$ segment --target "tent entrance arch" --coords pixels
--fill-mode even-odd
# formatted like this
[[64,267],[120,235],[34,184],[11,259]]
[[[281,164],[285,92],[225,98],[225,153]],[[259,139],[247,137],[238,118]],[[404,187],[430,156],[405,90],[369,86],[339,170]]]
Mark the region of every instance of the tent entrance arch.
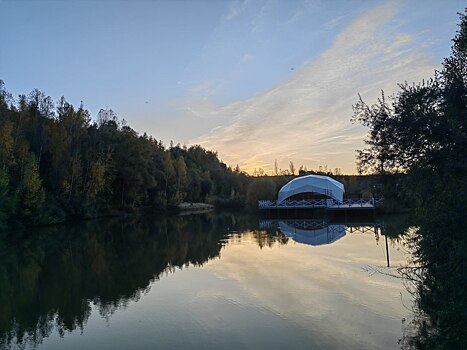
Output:
[[277,202],[278,204],[292,197],[303,195],[306,193],[315,193],[335,200],[339,202],[343,202],[344,185],[341,183],[327,176],[313,175],[306,175],[308,176],[299,177],[292,180],[285,185],[279,190]]

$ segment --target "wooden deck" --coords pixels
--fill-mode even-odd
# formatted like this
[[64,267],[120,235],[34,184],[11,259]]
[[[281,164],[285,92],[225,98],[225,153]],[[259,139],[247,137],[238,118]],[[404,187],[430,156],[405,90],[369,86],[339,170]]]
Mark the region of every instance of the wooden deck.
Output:
[[314,209],[337,210],[374,210],[378,204],[382,203],[382,199],[369,198],[371,199],[360,199],[356,200],[350,199],[345,199],[341,202],[333,199],[307,200],[285,200],[279,203],[274,200],[260,200],[258,203],[258,208],[262,210],[299,209]]

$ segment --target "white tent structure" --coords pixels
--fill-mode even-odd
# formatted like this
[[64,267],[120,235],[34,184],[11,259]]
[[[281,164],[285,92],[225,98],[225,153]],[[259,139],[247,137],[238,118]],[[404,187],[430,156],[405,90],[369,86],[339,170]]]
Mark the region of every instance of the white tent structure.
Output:
[[277,203],[279,204],[288,198],[296,194],[311,192],[325,195],[337,201],[341,202],[343,201],[344,185],[341,183],[327,176],[313,175],[306,175],[308,176],[299,177],[292,180],[285,185],[279,190]]

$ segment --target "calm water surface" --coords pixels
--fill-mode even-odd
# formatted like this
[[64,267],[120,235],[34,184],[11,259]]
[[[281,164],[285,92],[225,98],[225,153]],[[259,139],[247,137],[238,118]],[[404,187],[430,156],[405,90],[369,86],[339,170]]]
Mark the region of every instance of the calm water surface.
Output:
[[[209,214],[174,217],[88,222],[79,226],[50,228],[24,233],[22,240],[5,237],[0,242],[0,345],[4,348],[71,349],[398,349],[398,341],[402,336],[403,319],[409,317],[413,301],[400,279],[389,276],[397,266],[406,264],[408,257],[400,233],[408,228],[394,218],[348,223],[329,219],[297,220],[266,220],[242,214]],[[387,267],[388,254],[391,267]]]

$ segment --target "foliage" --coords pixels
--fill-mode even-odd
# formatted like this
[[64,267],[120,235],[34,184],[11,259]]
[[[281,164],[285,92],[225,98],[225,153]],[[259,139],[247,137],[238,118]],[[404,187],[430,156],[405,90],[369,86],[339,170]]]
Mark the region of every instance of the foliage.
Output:
[[438,72],[428,81],[417,84],[410,85],[406,83],[400,85],[400,91],[392,98],[392,103],[387,103],[384,92],[376,105],[369,106],[360,98],[359,102],[354,106],[354,115],[352,119],[370,128],[369,137],[366,141],[370,148],[358,151],[358,166],[361,171],[375,171],[379,173],[408,172],[417,168],[429,168],[435,171],[450,170],[456,170],[463,166],[467,149],[467,132],[466,128],[467,114],[467,32],[465,15],[461,15],[461,21],[460,30],[454,39],[452,55],[444,61],[442,70]]
[[[383,94],[376,105],[368,106],[361,98],[354,108],[353,120],[369,127],[369,137],[365,142],[370,147],[358,151],[357,162],[359,171],[383,174],[404,172],[408,174],[407,194],[419,202],[426,202],[433,199],[431,188],[435,188],[437,181],[444,196],[452,195],[459,199],[458,206],[466,199],[457,195],[466,191],[467,157],[467,20],[465,15],[461,14],[460,30],[453,40],[452,55],[443,61],[443,69],[426,82],[410,85],[406,83],[399,86],[400,90],[389,103]],[[448,186],[449,182],[459,184],[456,188]],[[453,189],[452,193],[442,190],[444,187]]]
[[209,198],[220,203],[233,200],[238,205],[243,205],[249,178],[238,169],[234,171],[221,162],[215,152],[206,150],[197,145],[188,148],[178,145],[167,148],[159,141],[145,134],[140,135],[126,124],[125,120],[120,121],[112,109],[100,110],[94,123],[82,103],[77,109],[63,97],[55,104],[44,92],[35,89],[28,95],[20,95],[16,102],[0,80],[0,225],[56,223],[72,217],[83,218],[113,213],[117,210],[131,211],[143,208],[165,209],[169,206],[177,206],[181,201],[204,202]]
[[252,208],[257,208],[258,204],[258,200],[265,199],[275,199],[276,195],[277,195],[276,186],[274,182],[271,178],[267,177],[260,177],[252,181],[248,188],[246,198],[246,203],[247,207]]

